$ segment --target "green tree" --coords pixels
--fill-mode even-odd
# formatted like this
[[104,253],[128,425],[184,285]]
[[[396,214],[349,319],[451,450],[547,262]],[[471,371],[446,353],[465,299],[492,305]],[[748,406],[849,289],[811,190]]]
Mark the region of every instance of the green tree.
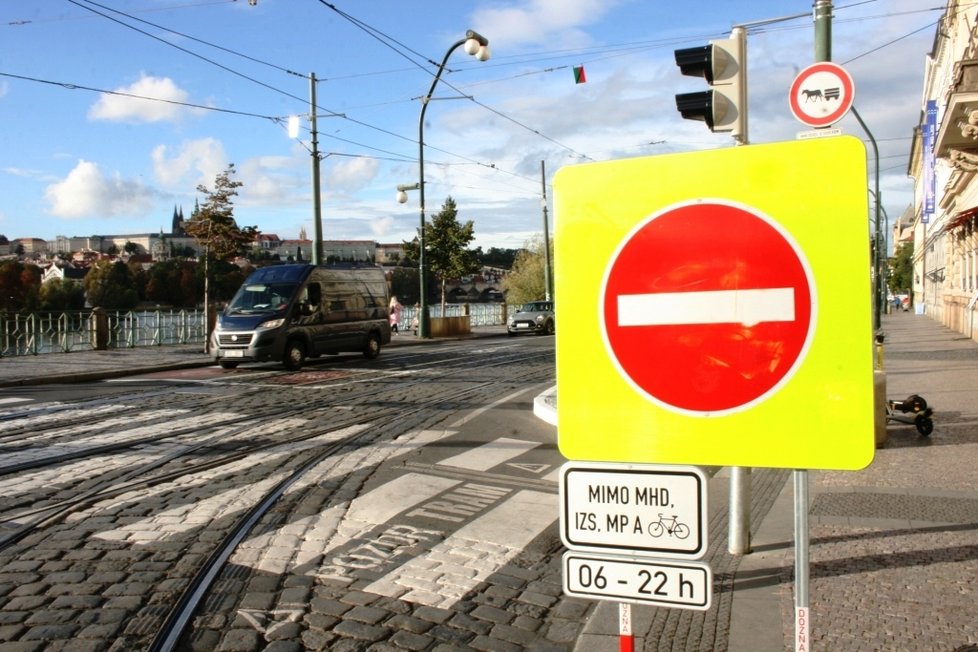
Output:
[[136,290],[139,300],[142,301],[146,299],[146,287],[148,283],[149,277],[148,273],[141,263],[129,260],[127,266],[133,279],[133,285]]
[[[531,301],[542,299],[546,296],[545,283],[545,269],[546,259],[542,235],[528,242],[526,247],[517,253],[511,271],[503,281],[503,286],[507,293],[507,302],[514,304],[521,304]],[[550,248],[553,253],[553,243],[551,239]]]
[[138,252],[139,247],[135,242],[127,241],[123,248],[124,252],[128,254],[134,254]]
[[85,291],[82,283],[69,279],[52,279],[42,284],[39,291],[39,305],[41,310],[52,311],[79,310],[85,307]]
[[198,281],[197,274],[198,265],[195,261],[172,259],[157,263],[150,268],[146,287],[146,298],[157,303],[177,307],[193,307],[198,303],[202,294],[202,280]]
[[[214,266],[212,270],[212,282],[210,288],[210,300],[221,302],[230,300],[242,284],[247,276],[254,268],[250,266],[243,268],[233,263],[226,261],[214,261]],[[199,277],[201,283],[203,278]]]
[[400,303],[404,305],[413,305],[419,301],[419,281],[417,268],[405,267],[398,266],[394,268],[391,274],[391,295],[398,297]]
[[7,311],[30,310],[37,308],[39,301],[39,292],[42,274],[40,268],[32,264],[27,264],[14,260],[0,262],[0,309]]
[[85,291],[88,301],[92,306],[110,310],[129,310],[135,307],[139,300],[137,291],[134,286],[132,275],[128,267],[120,261],[99,260],[89,271],[84,278]]
[[490,247],[487,252],[482,252],[481,247],[478,250],[480,263],[485,266],[495,267],[507,269],[511,269],[514,263],[518,251],[514,249],[504,249],[496,247]]
[[913,264],[914,246],[913,242],[906,242],[898,248],[896,254],[890,261],[890,272],[887,284],[891,292],[895,294],[909,292],[913,286]]
[[217,175],[213,190],[209,190],[205,185],[198,185],[197,190],[204,195],[204,202],[194,212],[190,220],[185,222],[184,227],[187,233],[196,240],[199,245],[207,250],[210,257],[217,260],[229,260],[248,251],[260,233],[256,226],[238,227],[233,215],[233,198],[238,194],[236,189],[242,186],[242,182],[231,179],[235,172],[235,164],[229,164],[227,169]]
[[[426,254],[425,259],[427,268],[439,281],[443,315],[446,295],[446,281],[476,272],[479,268],[477,250],[467,248],[474,238],[474,223],[470,220],[462,224],[458,222],[456,202],[449,196],[445,201],[442,208],[426,226],[425,233]],[[405,254],[410,260],[419,260],[420,254],[419,240],[403,243]]]

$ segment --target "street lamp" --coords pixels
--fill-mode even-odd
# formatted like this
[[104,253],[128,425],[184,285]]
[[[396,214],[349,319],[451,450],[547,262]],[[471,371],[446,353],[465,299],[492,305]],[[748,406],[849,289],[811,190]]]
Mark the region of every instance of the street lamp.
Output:
[[[419,134],[418,138],[419,154],[419,182],[417,186],[419,193],[420,215],[419,248],[419,269],[420,285],[419,306],[420,310],[418,330],[419,337],[426,338],[430,337],[430,318],[428,308],[426,288],[425,220],[424,136],[424,118],[426,110],[450,56],[455,49],[464,46],[465,52],[476,57],[479,61],[487,61],[490,56],[487,39],[473,30],[467,30],[465,37],[452,44],[448,49],[440,65],[427,94],[423,97],[419,119]],[[399,187],[398,201],[402,203],[406,201],[406,188]]]
[[420,188],[418,183],[413,184],[399,184],[397,187],[396,201],[399,203],[406,203],[408,199],[407,190],[416,190]]

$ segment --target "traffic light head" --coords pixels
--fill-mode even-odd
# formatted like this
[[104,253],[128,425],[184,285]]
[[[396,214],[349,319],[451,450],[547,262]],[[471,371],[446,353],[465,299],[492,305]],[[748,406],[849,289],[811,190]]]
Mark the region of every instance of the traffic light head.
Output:
[[711,131],[726,131],[723,127],[726,123],[726,119],[731,107],[729,102],[723,94],[713,90],[680,94],[675,95],[677,108],[684,119],[700,120],[705,121]]
[[747,126],[746,61],[744,36],[742,30],[736,30],[731,38],[712,41],[707,46],[679,49],[674,52],[676,63],[683,75],[703,77],[712,88],[706,91],[676,95],[677,108],[684,119],[703,120],[713,132],[731,132],[735,139],[742,143],[747,143]]

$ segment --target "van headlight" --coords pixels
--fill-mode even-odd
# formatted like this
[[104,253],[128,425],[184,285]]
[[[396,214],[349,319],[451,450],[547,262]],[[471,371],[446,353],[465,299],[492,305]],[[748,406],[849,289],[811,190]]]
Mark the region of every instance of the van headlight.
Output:
[[274,329],[279,327],[283,325],[285,320],[284,318],[278,318],[264,322],[258,326],[258,329],[265,330]]

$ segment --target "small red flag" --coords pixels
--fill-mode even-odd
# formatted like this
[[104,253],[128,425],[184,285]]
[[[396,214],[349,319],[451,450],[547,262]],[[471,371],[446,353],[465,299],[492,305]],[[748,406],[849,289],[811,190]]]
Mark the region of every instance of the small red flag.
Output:
[[577,84],[586,83],[586,78],[585,71],[583,66],[584,65],[573,67],[575,82]]

